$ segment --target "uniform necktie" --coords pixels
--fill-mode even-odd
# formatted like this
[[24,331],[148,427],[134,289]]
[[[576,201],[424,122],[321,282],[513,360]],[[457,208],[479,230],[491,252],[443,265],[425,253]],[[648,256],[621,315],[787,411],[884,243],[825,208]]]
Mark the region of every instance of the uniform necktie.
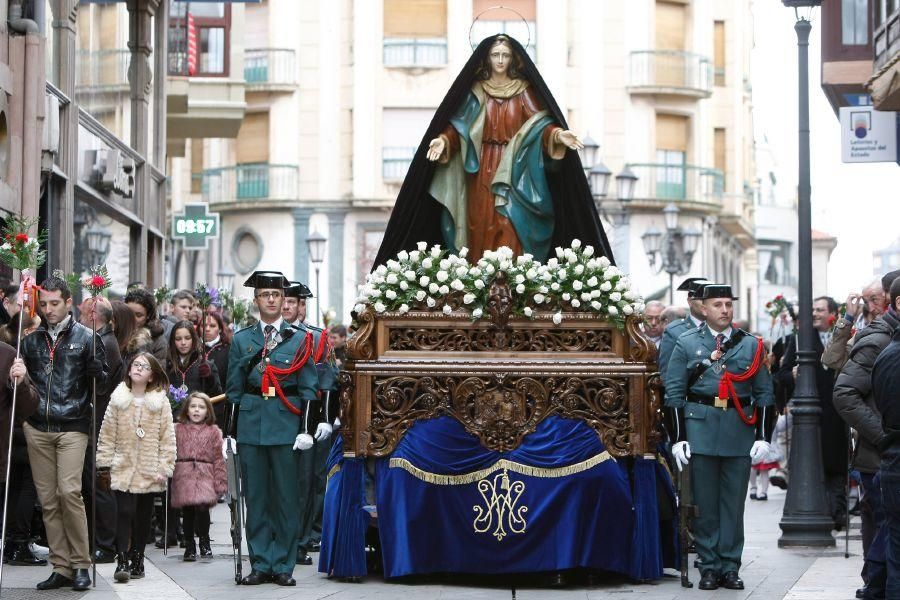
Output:
[[721,333],[716,335],[716,351],[721,351],[723,343],[725,339],[725,335]]

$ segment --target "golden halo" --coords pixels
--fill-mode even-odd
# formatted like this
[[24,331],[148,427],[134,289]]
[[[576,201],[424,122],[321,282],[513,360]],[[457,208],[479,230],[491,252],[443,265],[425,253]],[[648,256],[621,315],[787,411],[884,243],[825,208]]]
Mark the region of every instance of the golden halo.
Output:
[[[521,13],[511,8],[499,5],[488,8],[479,13],[475,18],[470,26],[468,34],[471,49],[474,50],[478,45],[477,43],[473,43],[472,36],[472,30],[476,22],[486,13],[496,10],[506,10],[512,12],[518,16],[525,25],[528,35],[527,43],[522,46],[527,49],[530,44],[531,38],[531,29],[527,21]],[[508,34],[503,34],[509,37],[515,37]]]

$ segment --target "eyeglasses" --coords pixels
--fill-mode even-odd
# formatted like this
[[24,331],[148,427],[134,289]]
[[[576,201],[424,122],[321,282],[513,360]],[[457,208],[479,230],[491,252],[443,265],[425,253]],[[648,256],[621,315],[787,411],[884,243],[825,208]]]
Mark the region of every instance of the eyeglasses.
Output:
[[148,372],[151,370],[151,366],[147,363],[141,362],[134,362],[132,367],[136,368],[140,371],[144,371]]
[[279,299],[283,297],[283,294],[280,292],[262,292],[256,295],[257,298],[272,299]]

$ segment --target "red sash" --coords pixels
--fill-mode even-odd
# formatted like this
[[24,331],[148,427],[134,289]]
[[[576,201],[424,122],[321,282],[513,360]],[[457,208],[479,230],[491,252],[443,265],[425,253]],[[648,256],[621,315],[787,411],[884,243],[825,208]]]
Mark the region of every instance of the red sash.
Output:
[[267,363],[263,374],[261,388],[263,395],[267,395],[269,390],[270,384],[275,390],[276,394],[289,411],[298,416],[302,415],[302,410],[294,406],[286,397],[280,384],[281,379],[298,371],[306,364],[312,354],[313,344],[313,337],[311,333],[307,332],[305,341],[302,347],[298,349],[290,366],[285,368],[279,368],[270,363]]
[[742,421],[748,425],[755,425],[757,420],[757,413],[755,407],[750,418],[745,414],[739,398],[733,384],[747,381],[753,377],[758,371],[762,364],[765,352],[763,340],[757,337],[758,343],[754,358],[749,368],[743,373],[739,375],[726,371],[720,380],[718,394],[719,398],[730,398]]

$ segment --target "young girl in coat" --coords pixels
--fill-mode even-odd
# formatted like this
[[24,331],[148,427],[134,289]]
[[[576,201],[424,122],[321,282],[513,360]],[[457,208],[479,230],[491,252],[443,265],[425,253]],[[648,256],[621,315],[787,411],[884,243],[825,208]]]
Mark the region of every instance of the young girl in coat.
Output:
[[215,424],[215,417],[209,396],[200,392],[193,392],[183,403],[175,429],[177,444],[177,457],[172,485],[171,502],[173,508],[181,508],[185,543],[184,561],[196,561],[197,549],[194,538],[195,531],[199,538],[200,558],[212,558],[209,535],[210,523],[209,509],[217,503],[217,499],[227,491],[227,480],[225,463],[222,454],[223,439],[220,430]]
[[117,506],[116,547],[117,563],[113,578],[122,584],[132,578],[144,578],[144,546],[150,532],[154,493],[165,492],[167,479],[175,472],[176,444],[171,407],[166,394],[168,380],[164,369],[151,353],[143,352],[136,355],[130,364],[125,379],[113,392],[101,426],[96,457],[99,487],[115,491]]

